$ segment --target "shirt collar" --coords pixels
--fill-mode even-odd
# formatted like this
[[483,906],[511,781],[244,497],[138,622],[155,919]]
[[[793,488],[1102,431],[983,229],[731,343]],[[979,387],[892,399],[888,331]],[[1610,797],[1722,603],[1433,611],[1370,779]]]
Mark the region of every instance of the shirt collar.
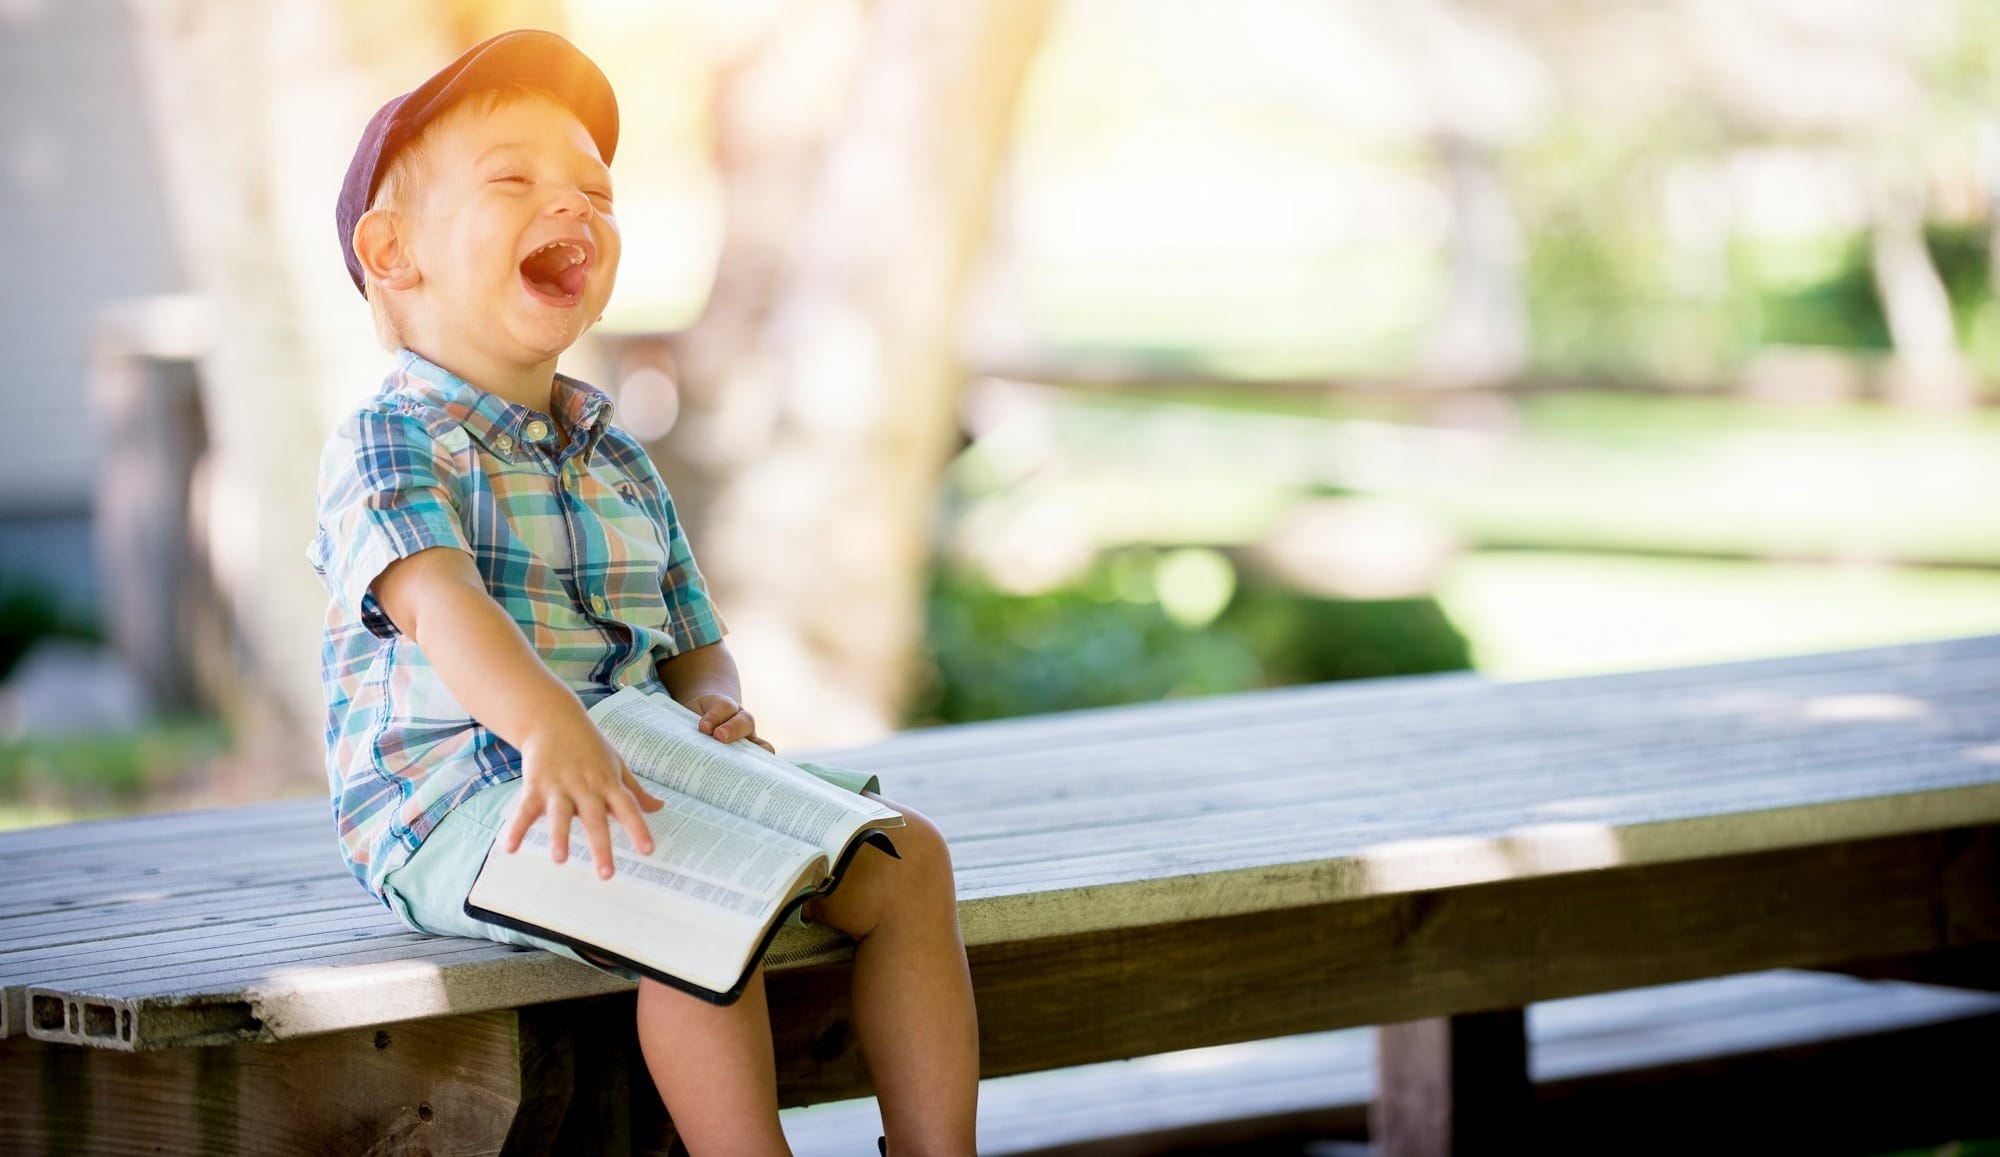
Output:
[[[402,349],[392,379],[393,387],[428,399],[447,411],[493,454],[510,460],[522,453],[529,440],[527,426],[537,420],[561,422],[587,462],[598,438],[609,423],[612,404],[608,395],[594,386],[560,373],[554,375],[551,403],[555,413],[547,414],[502,398],[467,381],[413,351]],[[547,447],[556,444],[552,427],[540,439]]]

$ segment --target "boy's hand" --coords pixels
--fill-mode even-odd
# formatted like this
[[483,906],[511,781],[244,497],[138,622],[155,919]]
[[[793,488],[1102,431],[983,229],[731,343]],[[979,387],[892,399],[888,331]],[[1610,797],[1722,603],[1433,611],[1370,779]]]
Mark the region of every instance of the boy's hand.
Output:
[[725,743],[745,738],[775,754],[775,749],[769,742],[755,734],[754,718],[727,694],[711,693],[696,696],[684,703],[689,709],[700,713],[699,729]]
[[501,836],[505,852],[514,853],[529,827],[545,812],[550,819],[553,862],[566,860],[572,818],[581,818],[599,878],[609,878],[614,872],[608,815],[615,815],[626,828],[639,853],[651,855],[654,843],[640,812],[657,812],[665,803],[648,792],[589,718],[579,714],[580,726],[574,720],[530,734],[521,745],[524,781],[513,819]]

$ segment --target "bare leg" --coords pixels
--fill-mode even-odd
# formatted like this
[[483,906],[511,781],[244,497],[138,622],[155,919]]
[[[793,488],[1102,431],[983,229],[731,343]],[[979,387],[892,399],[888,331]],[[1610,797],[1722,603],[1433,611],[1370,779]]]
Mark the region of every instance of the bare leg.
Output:
[[879,1099],[891,1157],[969,1157],[974,1151],[979,1060],[975,1000],[959,928],[948,848],[928,818],[885,800],[905,814],[909,826],[889,833],[903,858],[898,860],[866,847],[857,854],[837,891],[808,905],[807,918],[832,925],[859,939],[853,970],[853,1005],[857,1036]]
[[727,1007],[714,1005],[647,978],[638,981],[637,1026],[642,1054],[681,1138],[696,1157],[791,1157],[778,1118],[774,1050],[761,965],[737,1002]]

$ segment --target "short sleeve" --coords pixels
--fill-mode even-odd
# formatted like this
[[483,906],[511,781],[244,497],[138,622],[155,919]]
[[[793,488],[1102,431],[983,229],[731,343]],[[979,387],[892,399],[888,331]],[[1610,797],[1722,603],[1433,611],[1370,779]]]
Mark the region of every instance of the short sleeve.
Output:
[[662,581],[662,590],[669,613],[669,621],[684,652],[720,641],[727,632],[727,627],[710,597],[676,513],[671,497],[662,485],[660,489],[669,557]]
[[348,417],[327,442],[321,457],[318,491],[318,527],[308,553],[314,569],[330,596],[374,634],[387,639],[400,633],[369,589],[372,583],[391,562],[434,546],[448,546],[472,553],[460,516],[455,495],[456,470],[450,454],[417,415],[363,410]]

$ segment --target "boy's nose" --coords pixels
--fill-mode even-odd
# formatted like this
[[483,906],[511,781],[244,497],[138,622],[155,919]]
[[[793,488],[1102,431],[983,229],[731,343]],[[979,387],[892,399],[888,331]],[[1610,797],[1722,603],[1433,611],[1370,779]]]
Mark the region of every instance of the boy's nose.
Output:
[[550,212],[567,214],[583,220],[589,219],[595,211],[589,197],[579,190],[572,189],[557,194],[550,204]]

